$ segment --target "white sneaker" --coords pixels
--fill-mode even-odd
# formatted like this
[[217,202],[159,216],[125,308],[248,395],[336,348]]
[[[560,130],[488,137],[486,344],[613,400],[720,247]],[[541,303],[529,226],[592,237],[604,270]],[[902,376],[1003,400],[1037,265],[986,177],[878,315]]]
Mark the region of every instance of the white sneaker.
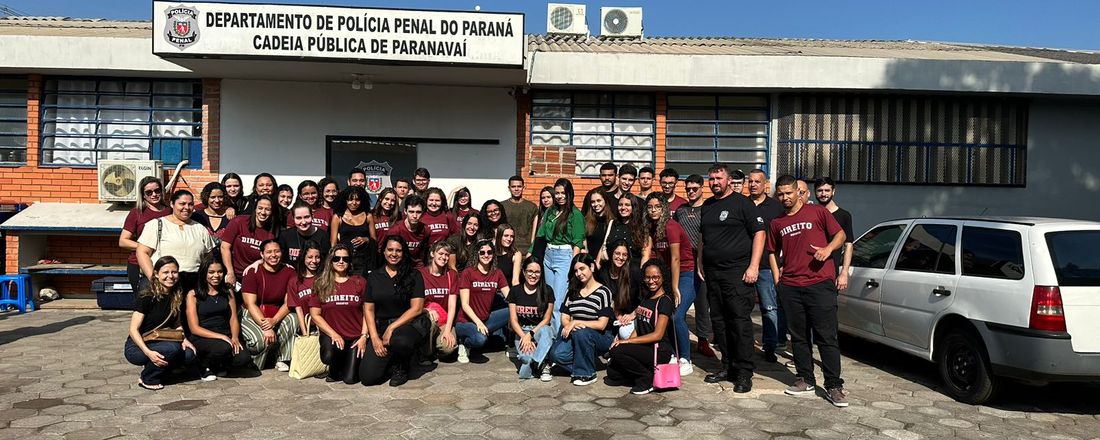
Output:
[[690,360],[684,358],[680,358],[679,361],[680,376],[686,376],[691,375],[694,371],[693,366]]
[[458,354],[457,355],[457,361],[464,364],[469,362],[469,352],[467,348],[464,344],[459,344],[457,350]]
[[275,369],[280,372],[288,372],[290,371],[290,367],[287,363],[283,361],[280,361],[275,364]]
[[548,382],[552,381],[553,377],[551,373],[551,364],[547,363],[543,365],[542,370],[540,376],[540,380],[543,382]]
[[205,369],[205,370],[201,377],[201,380],[207,382],[213,381],[217,380],[218,377],[209,369]]

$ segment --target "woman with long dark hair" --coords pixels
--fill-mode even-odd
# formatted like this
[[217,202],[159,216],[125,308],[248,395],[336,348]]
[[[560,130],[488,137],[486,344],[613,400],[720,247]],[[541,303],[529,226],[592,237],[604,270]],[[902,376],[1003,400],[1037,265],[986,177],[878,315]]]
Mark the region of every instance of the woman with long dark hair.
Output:
[[[676,220],[670,218],[667,199],[658,193],[652,193],[646,199],[647,214],[646,218],[647,230],[651,237],[654,253],[670,268],[670,292],[676,306],[673,321],[678,345],[690,348],[689,332],[686,320],[687,311],[694,303],[696,295],[694,284],[695,257],[689,236]],[[693,371],[690,349],[685,349],[680,354],[679,362],[682,375],[690,375]]]
[[318,202],[319,206],[329,209],[333,209],[336,200],[339,194],[340,190],[339,184],[333,178],[325,177],[318,181],[318,186],[321,192],[321,197]]
[[550,354],[551,359],[570,373],[573,385],[581,386],[593,384],[597,378],[595,370],[596,358],[609,350],[614,337],[608,329],[613,301],[610,290],[595,279],[595,260],[590,254],[578,254],[572,260],[572,271],[566,298],[560,308],[561,330]]
[[[646,394],[653,390],[654,359],[661,362],[672,357],[677,346],[673,336],[669,334],[671,316],[674,310],[673,301],[666,292],[671,286],[668,280],[668,268],[659,260],[650,260],[643,268],[646,291],[645,297],[638,305],[635,312],[634,330],[627,338],[617,337],[612,345],[607,372],[609,381],[631,386],[631,394]],[[686,350],[686,347],[680,346],[679,351]]]
[[308,298],[312,293],[312,285],[323,268],[322,263],[327,254],[314,244],[308,244],[301,251],[301,255],[294,267],[296,276],[288,286],[287,295],[287,307],[293,309],[299,324],[300,336],[309,336],[310,331],[306,324],[305,318],[309,313]]
[[372,238],[371,229],[370,200],[364,188],[357,186],[351,186],[342,191],[335,204],[338,213],[332,217],[332,228],[330,234],[330,243],[334,246],[342,243],[351,253],[352,262],[351,269],[352,273],[365,277],[368,271],[373,270],[376,265],[375,260],[377,247]]
[[446,241],[455,249],[451,256],[449,265],[451,269],[459,273],[476,263],[476,258],[474,246],[478,240],[479,223],[480,221],[478,215],[473,213],[468,213],[461,221],[461,225],[458,231]]
[[272,216],[277,202],[269,195],[257,197],[254,211],[248,215],[239,215],[230,221],[229,225],[220,233],[221,245],[221,257],[223,262],[229,270],[226,276],[227,284],[233,285],[241,280],[245,269],[260,258],[260,243],[274,239],[277,224]]
[[294,190],[289,184],[280,184],[276,189],[278,205],[285,209],[289,209],[295,200]]
[[454,327],[458,309],[458,273],[448,265],[455,250],[449,242],[439,242],[430,247],[429,263],[419,270],[424,282],[425,310],[432,324],[429,337],[423,347],[424,360],[446,357],[455,351],[457,343]]
[[523,255],[516,250],[515,241],[515,231],[509,224],[502,224],[497,226],[494,236],[495,264],[497,268],[501,270],[505,277],[511,285],[518,285],[521,279],[520,268],[523,259]]
[[[321,204],[320,188],[317,183],[311,180],[305,180],[300,182],[297,188],[297,196],[296,201],[300,201],[309,206],[312,210],[312,224],[323,231],[328,232],[333,218],[333,210],[325,207]],[[286,227],[290,228],[295,226],[292,215],[288,215]]]
[[609,197],[604,193],[600,191],[594,191],[589,195],[590,199],[589,209],[585,212],[585,252],[597,256],[602,252],[606,244],[605,241],[608,235],[608,229],[613,220],[612,212],[617,210],[617,200]]
[[246,313],[242,320],[242,332],[247,347],[257,368],[263,370],[267,365],[267,360],[272,351],[276,351],[276,369],[281,372],[289,371],[289,363],[294,341],[299,328],[296,315],[291,313],[286,301],[288,287],[296,277],[295,271],[282,262],[282,249],[275,240],[266,240],[260,244],[261,258],[259,267],[248,270],[244,275],[241,289]]
[[129,251],[127,262],[127,274],[132,290],[135,295],[141,291],[140,279],[144,276],[138,263],[136,252],[138,245],[137,239],[141,236],[145,225],[150,221],[173,213],[164,201],[164,191],[162,182],[156,176],[146,176],[139,183],[138,188],[142,192],[136,207],[130,210],[126,217],[119,239],[119,247]]
[[211,182],[205,185],[200,195],[202,206],[196,206],[192,218],[199,223],[205,226],[211,234],[216,234],[225,229],[231,219],[235,217],[236,213],[235,208],[227,204],[225,187],[221,183],[215,182]]
[[[195,358],[195,348],[185,337],[177,339],[160,330],[165,329],[174,330],[177,335],[181,326],[180,314],[183,295],[178,282],[178,264],[173,256],[165,256],[157,260],[153,266],[153,274],[149,279],[149,283],[139,294],[128,328],[128,337],[124,345],[124,356],[131,364],[143,366],[138,385],[144,389],[153,390],[163,389],[162,376],[176,367],[192,363]],[[166,334],[162,337],[156,337],[162,333]]]
[[420,222],[429,230],[428,246],[445,240],[460,228],[453,215],[447,208],[446,196],[442,190],[435,187],[427,189],[425,193],[425,210]]
[[241,213],[246,214],[250,214],[254,211],[256,202],[260,196],[270,196],[276,202],[272,212],[277,215],[281,205],[278,204],[277,195],[276,191],[278,184],[274,176],[269,173],[264,172],[255,176],[251,193],[245,199],[245,206]]
[[[636,267],[640,267],[642,261],[647,261],[650,257],[652,246],[652,239],[647,231],[643,213],[645,206],[636,206],[638,198],[634,197],[621,197],[617,203],[617,214],[614,221],[609,225],[609,230],[606,240],[607,246],[623,239],[630,244],[631,258],[631,264]],[[601,251],[599,261],[607,261],[611,250],[605,245]]]
[[545,360],[554,342],[554,332],[551,325],[554,294],[543,278],[541,261],[534,257],[528,257],[521,262],[523,282],[512,286],[509,301],[510,327],[517,336],[515,341],[520,379],[530,379],[537,371],[542,381],[547,382],[551,380],[549,365]]
[[543,260],[544,276],[556,295],[554,311],[554,326],[559,329],[561,324],[559,309],[568,291],[568,280],[572,271],[572,260],[584,246],[584,217],[575,205],[573,185],[568,179],[560,178],[554,184],[554,204],[545,214],[536,236],[547,244]]
[[285,262],[292,265],[300,258],[302,250],[308,245],[318,246],[326,255],[330,247],[329,234],[318,227],[313,220],[313,209],[305,202],[300,200],[295,202],[289,212],[289,217],[295,227],[279,232],[278,241],[284,252]]
[[230,172],[225,174],[220,182],[226,188],[226,205],[233,208],[237,214],[242,214],[245,207],[245,203],[246,199],[243,193],[243,181],[238,174]]
[[203,259],[198,272],[202,278],[197,288],[188,292],[185,301],[186,313],[190,341],[195,347],[200,366],[204,370],[200,377],[204,381],[212,381],[229,369],[242,367],[250,363],[250,355],[240,344],[240,323],[233,291],[225,282],[226,266],[220,261],[210,257]]
[[534,243],[538,231],[541,226],[546,213],[554,204],[554,186],[544,186],[539,193],[537,207],[538,209],[533,222],[531,230],[532,235],[530,239],[532,244]]
[[507,326],[509,314],[508,310],[498,299],[498,292],[507,298],[511,287],[501,271],[495,267],[494,248],[491,240],[479,240],[475,246],[477,259],[477,264],[466,268],[461,274],[458,285],[461,310],[455,330],[458,340],[458,363],[469,363],[469,350],[483,348],[491,335]]
[[331,382],[342,381],[349,385],[357,382],[362,359],[367,350],[367,341],[368,329],[364,319],[366,308],[364,300],[364,291],[368,282],[363,278],[351,272],[351,252],[345,245],[337,244],[329,253],[325,263],[324,269],[313,284],[313,294],[308,297],[310,314],[320,333],[320,357],[323,363],[330,367],[326,381]]
[[392,224],[400,219],[400,215],[399,201],[396,193],[393,188],[385,188],[379,193],[377,203],[372,211],[369,219],[371,227],[371,236],[376,242],[388,235],[388,230]]
[[384,238],[382,256],[384,261],[382,267],[370,273],[365,298],[365,316],[370,344],[360,365],[360,381],[366,386],[382,384],[388,370],[392,371],[389,382],[390,386],[399,386],[407,382],[413,356],[428,333],[427,318],[422,316],[424,305],[424,283],[419,271],[415,269],[406,241],[399,236],[391,235]]
[[498,225],[507,223],[506,213],[502,204],[498,201],[494,199],[490,199],[483,204],[481,209],[478,213],[479,221],[479,239],[485,239],[492,240]]
[[615,320],[612,324],[621,337],[629,336],[633,330],[634,311],[641,298],[642,286],[642,274],[640,268],[630,265],[630,257],[629,246],[624,239],[611,244],[612,251],[610,260],[602,265],[597,272],[596,277],[598,281],[608,287],[612,294]]
[[202,257],[214,248],[216,242],[204,226],[191,219],[193,211],[193,196],[188,190],[177,190],[172,194],[170,201],[171,215],[149,220],[137,241],[138,245],[136,252],[139,265],[147,280],[152,278],[154,270],[154,262],[164,256],[172,256],[177,260],[181,290],[187,291],[196,287],[198,283],[198,270]]
[[450,205],[452,214],[455,219],[459,219],[463,218],[470,213],[477,215],[479,211],[473,208],[470,190],[466,187],[459,187],[451,192],[451,201]]

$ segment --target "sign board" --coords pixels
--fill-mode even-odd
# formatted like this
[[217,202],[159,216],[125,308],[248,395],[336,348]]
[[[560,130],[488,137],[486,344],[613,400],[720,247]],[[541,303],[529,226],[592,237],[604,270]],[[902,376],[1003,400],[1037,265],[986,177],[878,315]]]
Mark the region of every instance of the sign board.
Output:
[[432,63],[521,67],[526,49],[523,14],[504,13],[431,11],[296,5],[153,1],[153,53],[163,57],[203,57],[338,60],[383,63]]
[[387,162],[379,162],[375,159],[370,162],[360,161],[356,168],[362,170],[367,177],[366,188],[368,194],[377,195],[385,188],[392,187],[391,176],[393,167]]

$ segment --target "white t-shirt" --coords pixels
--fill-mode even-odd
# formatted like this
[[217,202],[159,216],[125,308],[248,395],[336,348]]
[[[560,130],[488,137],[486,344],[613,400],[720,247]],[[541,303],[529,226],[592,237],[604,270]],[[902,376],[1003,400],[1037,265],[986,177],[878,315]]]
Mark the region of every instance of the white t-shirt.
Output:
[[[192,221],[182,227],[163,218],[148,221],[137,241],[141,244],[154,249],[152,257],[153,262],[164,256],[173,256],[178,262],[180,272],[196,272],[205,253],[214,248],[215,242],[206,227],[196,222]],[[158,247],[158,227],[157,222],[162,222],[160,242]]]

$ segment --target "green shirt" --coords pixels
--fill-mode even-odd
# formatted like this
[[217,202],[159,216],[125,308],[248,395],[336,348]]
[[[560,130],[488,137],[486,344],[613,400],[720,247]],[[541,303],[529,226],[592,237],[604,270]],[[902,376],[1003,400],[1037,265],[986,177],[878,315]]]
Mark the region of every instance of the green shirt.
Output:
[[580,248],[584,248],[585,232],[585,224],[583,216],[578,208],[573,207],[568,223],[564,231],[560,234],[556,228],[556,221],[559,210],[555,206],[546,212],[537,232],[537,237],[541,237],[546,239],[549,245],[571,245]]

